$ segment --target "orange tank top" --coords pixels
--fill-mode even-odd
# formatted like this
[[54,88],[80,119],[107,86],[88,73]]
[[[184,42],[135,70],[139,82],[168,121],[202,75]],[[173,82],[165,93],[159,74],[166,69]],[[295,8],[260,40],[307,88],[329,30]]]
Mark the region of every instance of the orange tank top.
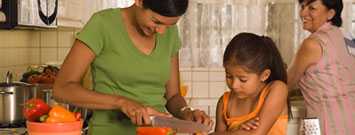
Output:
[[[235,117],[229,117],[227,116],[228,104],[229,100],[230,92],[225,92],[223,96],[223,113],[225,121],[227,122],[228,130],[232,129],[237,128],[243,123],[257,116],[261,109],[265,100],[265,98],[270,90],[269,87],[269,85],[267,85],[262,91],[262,93],[261,93],[255,109],[251,112],[247,114],[241,116]],[[288,115],[283,114],[285,115],[280,115],[277,120],[269,131],[268,134],[269,135],[287,135]]]

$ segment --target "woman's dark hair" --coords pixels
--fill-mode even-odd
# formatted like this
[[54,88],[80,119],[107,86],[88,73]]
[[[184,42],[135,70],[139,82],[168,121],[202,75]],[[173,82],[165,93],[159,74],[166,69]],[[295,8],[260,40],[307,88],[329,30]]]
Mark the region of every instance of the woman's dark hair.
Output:
[[175,17],[183,15],[186,11],[188,6],[188,0],[143,0],[143,7],[151,10],[163,16],[170,17]]
[[[233,66],[237,65],[239,66],[246,67],[249,72],[253,72],[259,74],[260,74],[267,69],[272,70],[269,78],[264,82],[269,83],[275,80],[280,80],[287,84],[287,75],[286,68],[283,61],[281,56],[275,44],[271,38],[264,36],[259,36],[255,34],[251,33],[239,33],[233,38],[227,46],[224,53],[223,62],[223,67],[229,66]],[[287,99],[288,112],[291,119],[292,117],[292,113],[291,111],[289,98]]]
[[[343,1],[341,0],[320,0],[329,10],[332,9],[335,11],[335,16],[330,20],[332,24],[338,27],[340,27],[342,24],[342,20],[341,15],[343,8]],[[311,3],[317,0],[299,0],[297,1],[301,4],[305,2],[306,5]]]
[[243,66],[247,68],[253,72],[260,74],[266,69],[270,69],[271,71],[270,77],[266,81],[266,83],[276,80],[280,80],[287,83],[287,75],[286,70],[284,66],[284,63],[278,50],[274,42],[269,37],[263,36],[259,36],[255,34],[249,33],[240,33],[233,38],[228,45],[224,53],[223,64],[224,66],[231,65],[238,65]]

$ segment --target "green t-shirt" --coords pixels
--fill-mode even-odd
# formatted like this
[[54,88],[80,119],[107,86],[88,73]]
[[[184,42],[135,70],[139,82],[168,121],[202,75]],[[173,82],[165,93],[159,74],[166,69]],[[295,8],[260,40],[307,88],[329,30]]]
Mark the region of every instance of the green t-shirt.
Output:
[[[156,45],[151,54],[147,55],[138,50],[133,44],[129,37],[122,20],[120,9],[107,9],[94,14],[82,30],[76,37],[83,42],[97,55],[91,65],[91,70],[93,77],[93,83],[94,89],[98,92],[124,96],[137,101],[145,105],[153,107],[159,111],[164,112],[165,110],[166,99],[164,98],[165,90],[165,85],[170,77],[171,57],[176,55],[181,45],[178,34],[177,26],[169,27],[164,34],[156,34]],[[119,110],[95,110],[89,124],[89,133],[94,135],[98,134],[103,135],[126,135],[135,134],[135,125],[132,124],[129,119],[117,119]]]

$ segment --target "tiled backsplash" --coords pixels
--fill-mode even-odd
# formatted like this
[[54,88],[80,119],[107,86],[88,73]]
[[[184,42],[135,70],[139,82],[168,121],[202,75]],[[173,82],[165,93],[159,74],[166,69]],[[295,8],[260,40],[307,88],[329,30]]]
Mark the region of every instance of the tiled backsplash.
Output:
[[59,62],[63,61],[72,44],[74,40],[75,29],[59,29],[55,30],[0,30],[0,81],[3,81],[5,75],[7,71],[13,72],[15,80],[20,80],[21,76],[26,70],[29,65],[39,65],[47,63],[55,62]]
[[[0,83],[4,80],[5,75],[7,71],[13,72],[16,80],[20,79],[22,74],[25,72],[27,67],[31,65],[37,65],[54,62],[62,62],[70,49],[74,40],[74,34],[79,30],[71,29],[60,29],[58,30],[0,30]],[[219,98],[227,88],[224,81],[225,77],[223,68],[181,68],[181,81],[187,86],[188,90],[186,98],[188,102],[191,106],[205,110],[208,113],[213,116],[216,104]]]
[[215,119],[215,112],[217,104],[219,97],[221,97],[225,91],[229,90],[228,89],[225,82],[225,72],[223,68],[180,68],[180,72],[181,76],[180,76],[182,84],[187,86],[187,94],[186,99],[188,103],[191,107],[201,109],[203,110],[211,116],[214,121]]

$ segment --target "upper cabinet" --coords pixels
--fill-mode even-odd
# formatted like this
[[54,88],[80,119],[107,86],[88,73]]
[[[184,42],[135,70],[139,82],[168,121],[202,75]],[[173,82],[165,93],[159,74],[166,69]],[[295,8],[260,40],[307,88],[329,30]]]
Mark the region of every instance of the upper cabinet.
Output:
[[82,28],[90,18],[92,14],[100,10],[102,10],[108,8],[112,8],[117,7],[117,0],[89,0],[91,1],[85,0],[61,0],[59,1],[58,22],[58,26],[61,27],[65,27]]

